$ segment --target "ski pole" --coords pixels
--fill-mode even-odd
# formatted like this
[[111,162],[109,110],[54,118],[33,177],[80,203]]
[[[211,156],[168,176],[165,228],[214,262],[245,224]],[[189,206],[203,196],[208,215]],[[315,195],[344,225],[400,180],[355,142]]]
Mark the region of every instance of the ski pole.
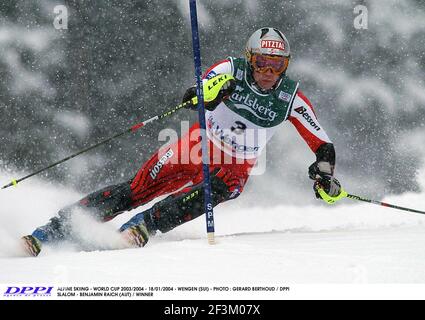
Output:
[[358,196],[357,195],[347,194],[346,197],[351,199],[361,201],[378,205],[382,206],[396,209],[405,211],[417,213],[421,214],[425,214],[425,211],[422,211],[414,209],[403,207],[387,203],[369,199]]
[[365,198],[355,195],[349,194],[343,189],[342,188],[340,194],[334,197],[328,195],[323,189],[323,188],[318,185],[317,184],[316,189],[319,194],[324,201],[329,204],[333,204],[339,200],[346,197],[355,200],[361,201],[378,205],[405,211],[417,213],[421,214],[425,214],[425,211],[422,211],[414,209],[399,206],[387,203],[369,199]]
[[112,140],[122,136],[128,133],[137,131],[140,128],[144,126],[148,123],[161,119],[170,115],[189,104],[192,101],[187,101],[160,115],[158,115],[147,120],[139,123],[127,129],[108,138],[103,140],[98,143],[91,146],[83,149],[63,159],[43,168],[25,176],[19,179],[14,179],[8,184],[2,187],[2,190],[11,186],[16,186],[20,182],[47,170],[60,164],[75,157],[93,149],[106,143]]
[[[155,116],[142,122],[138,123],[127,129],[108,138],[103,140],[98,143],[77,152],[63,159],[41,169],[25,176],[19,179],[14,179],[8,184],[3,186],[1,189],[7,188],[11,186],[16,186],[20,182],[47,170],[86,152],[117,138],[131,132],[134,132],[151,122],[162,119],[171,115],[190,104],[195,105],[199,102],[196,96],[194,98],[178,105],[160,115]],[[214,100],[217,96],[222,86],[228,81],[233,79],[233,77],[227,74],[222,74],[208,80],[203,87],[205,100],[209,102]]]

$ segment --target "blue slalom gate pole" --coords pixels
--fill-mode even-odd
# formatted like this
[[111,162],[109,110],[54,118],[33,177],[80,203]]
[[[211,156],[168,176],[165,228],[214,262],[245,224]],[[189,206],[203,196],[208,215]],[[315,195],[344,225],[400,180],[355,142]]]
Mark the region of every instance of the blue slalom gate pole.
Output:
[[214,231],[215,233],[214,225],[214,221],[212,197],[211,188],[209,168],[209,156],[208,143],[206,135],[206,125],[202,85],[201,72],[201,66],[200,47],[198,27],[196,3],[196,0],[189,0],[190,4],[191,25],[192,33],[192,39],[195,71],[197,87],[198,107],[198,113],[201,133],[202,153],[203,171],[204,199],[208,241],[210,245],[215,243]]

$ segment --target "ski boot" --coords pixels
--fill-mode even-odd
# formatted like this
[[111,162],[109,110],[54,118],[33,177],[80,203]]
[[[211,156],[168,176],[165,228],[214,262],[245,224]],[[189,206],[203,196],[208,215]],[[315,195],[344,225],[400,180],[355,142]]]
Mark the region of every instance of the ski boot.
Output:
[[144,219],[144,213],[139,213],[122,226],[119,230],[127,243],[132,247],[144,247],[147,243],[149,239],[149,232],[147,228],[146,223]]
[[34,257],[38,256],[41,251],[42,245],[42,244],[47,242],[49,240],[47,232],[41,228],[37,228],[31,235],[28,235],[21,238],[22,244],[24,248],[24,249],[30,256],[34,256]]
[[38,256],[41,251],[41,241],[32,235],[28,235],[21,238],[22,244],[25,251],[28,255],[36,257],[37,256]]

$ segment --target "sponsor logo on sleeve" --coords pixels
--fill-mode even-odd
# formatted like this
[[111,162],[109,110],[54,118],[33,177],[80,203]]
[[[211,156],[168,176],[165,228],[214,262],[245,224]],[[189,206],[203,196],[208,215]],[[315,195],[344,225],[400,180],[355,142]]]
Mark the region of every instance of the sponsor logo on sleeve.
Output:
[[210,79],[217,75],[218,74],[214,71],[212,70],[207,74],[206,79],[210,80],[208,79]]
[[320,131],[320,128],[314,121],[308,113],[306,108],[301,106],[293,110],[296,112],[300,114],[309,124],[311,126],[317,131]]

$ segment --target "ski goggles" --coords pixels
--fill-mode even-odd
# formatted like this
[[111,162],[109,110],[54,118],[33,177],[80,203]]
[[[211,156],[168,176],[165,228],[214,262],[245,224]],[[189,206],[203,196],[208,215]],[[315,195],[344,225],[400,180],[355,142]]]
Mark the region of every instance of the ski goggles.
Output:
[[251,61],[253,67],[255,71],[262,73],[266,72],[270,69],[273,74],[278,75],[282,74],[287,68],[289,63],[289,57],[277,56],[264,55],[260,55],[254,54]]

